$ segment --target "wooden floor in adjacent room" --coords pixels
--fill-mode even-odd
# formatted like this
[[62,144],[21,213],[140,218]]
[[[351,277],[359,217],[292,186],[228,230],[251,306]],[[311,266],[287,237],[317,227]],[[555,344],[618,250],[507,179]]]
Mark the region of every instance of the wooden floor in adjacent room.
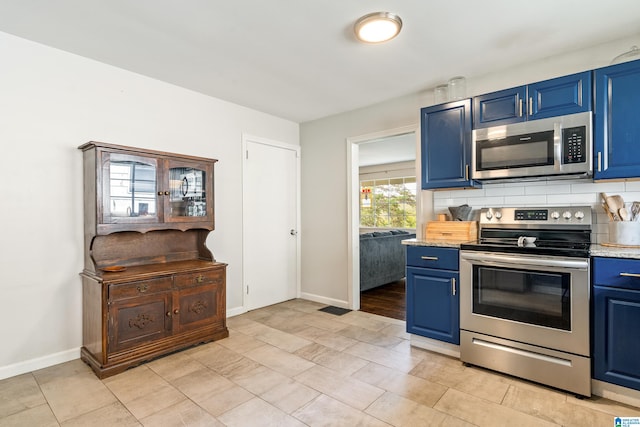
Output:
[[401,320],[406,320],[405,285],[405,278],[401,280],[378,287],[367,291],[361,292],[360,310],[366,312]]

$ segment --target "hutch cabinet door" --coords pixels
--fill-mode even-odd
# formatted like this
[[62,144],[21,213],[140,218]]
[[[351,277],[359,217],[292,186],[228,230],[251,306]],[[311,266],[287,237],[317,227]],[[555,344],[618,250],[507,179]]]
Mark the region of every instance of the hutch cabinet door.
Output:
[[528,85],[528,104],[527,108],[529,120],[545,118],[582,112],[591,111],[592,101],[591,91],[592,84],[591,71],[585,72],[552,79]]
[[638,120],[638,101],[640,97],[640,60],[636,60],[595,70],[595,87],[594,142],[595,160],[594,179],[625,178],[635,178],[640,176],[640,120]]
[[166,189],[163,194],[164,221],[169,222],[206,222],[213,223],[214,219],[213,194],[213,164],[170,159],[166,161],[164,185]]
[[458,288],[459,276],[458,272],[442,270],[408,267],[406,277],[407,332],[459,345],[459,303]]
[[473,102],[474,115],[473,118],[473,128],[475,129],[520,122],[524,121],[526,113],[524,103],[526,99],[526,86],[519,87],[503,90],[474,97]]
[[109,354],[130,348],[162,338],[170,336],[172,331],[172,292],[163,292],[140,297],[127,299],[111,302],[109,307],[108,342]]
[[421,143],[422,189],[474,187],[480,184],[470,179],[471,143],[471,103],[470,99],[457,101],[421,109]]
[[222,321],[222,311],[220,307],[221,287],[215,284],[206,285],[182,290],[178,293],[178,302],[175,306],[179,307],[179,312],[175,313],[174,320],[177,325],[174,332],[179,333],[200,328],[204,326],[211,326],[216,325]]
[[162,220],[162,214],[158,206],[158,193],[159,173],[158,162],[156,158],[108,151],[100,151],[100,163],[102,180],[97,184],[102,186],[102,192],[98,191],[98,197],[102,196],[102,202],[98,204],[98,222],[104,224],[122,224],[157,223]]

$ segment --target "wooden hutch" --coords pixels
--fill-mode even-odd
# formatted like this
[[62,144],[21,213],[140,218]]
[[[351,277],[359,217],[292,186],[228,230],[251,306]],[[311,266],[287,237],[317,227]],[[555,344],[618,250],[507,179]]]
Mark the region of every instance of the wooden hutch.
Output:
[[80,356],[95,372],[99,378],[104,378],[156,357],[197,344],[227,337],[226,316],[226,264],[217,262],[206,246],[206,237],[214,228],[214,165],[217,160],[128,147],[98,142],[88,142],[78,148],[83,151],[84,173],[84,244],[85,248],[84,269],[81,274],[83,290],[83,345]]

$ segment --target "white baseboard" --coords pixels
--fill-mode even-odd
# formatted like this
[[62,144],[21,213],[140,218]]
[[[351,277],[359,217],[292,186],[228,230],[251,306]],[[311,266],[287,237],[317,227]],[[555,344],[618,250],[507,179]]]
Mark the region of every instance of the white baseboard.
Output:
[[241,307],[236,307],[232,309],[228,309],[226,310],[226,314],[227,318],[232,317],[246,313],[248,311],[243,307],[245,306],[239,306]]
[[348,309],[350,308],[348,301],[340,300],[329,298],[323,296],[302,292],[299,298],[300,298],[332,306]]
[[28,360],[5,366],[0,367],[0,380],[27,373],[48,367],[80,358],[80,347]]
[[636,407],[640,407],[640,391],[592,379],[592,394],[605,398]]
[[435,352],[447,355],[452,357],[459,358],[460,356],[460,346],[452,344],[412,334],[411,337],[411,345],[416,347]]

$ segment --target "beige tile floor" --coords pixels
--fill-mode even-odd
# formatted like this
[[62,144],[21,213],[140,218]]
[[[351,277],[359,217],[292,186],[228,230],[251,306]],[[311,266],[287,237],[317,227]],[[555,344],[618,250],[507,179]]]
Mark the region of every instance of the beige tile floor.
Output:
[[318,312],[322,305],[302,300],[293,300],[228,319],[230,338],[202,345],[153,361],[102,381],[83,363],[77,360],[0,381],[0,426],[390,426],[613,426],[613,416],[640,416],[640,409],[596,397],[580,401],[570,394],[478,368],[464,366],[456,359],[411,347],[402,322],[362,312],[352,312],[339,316]]

